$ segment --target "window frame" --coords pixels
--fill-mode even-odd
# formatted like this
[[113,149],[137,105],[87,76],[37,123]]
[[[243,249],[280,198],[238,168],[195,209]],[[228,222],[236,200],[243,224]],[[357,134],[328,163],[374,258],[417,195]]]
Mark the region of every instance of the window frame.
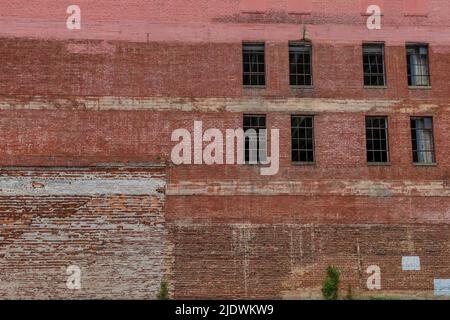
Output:
[[[315,165],[316,163],[316,156],[315,129],[315,121],[316,115],[314,114],[291,114],[291,131],[291,162],[295,165]],[[293,125],[293,122],[294,118],[302,118],[300,117],[311,118],[311,125],[312,123],[311,130],[312,134],[311,138],[312,148],[310,149],[305,149],[303,150],[307,152],[311,151],[313,160],[311,161],[294,161],[293,157],[294,149],[293,140],[294,140],[293,130],[295,129]],[[298,129],[306,129],[309,127],[295,127]],[[304,149],[295,149],[299,152]],[[300,138],[297,139],[300,140]],[[308,140],[308,138],[305,139]]]
[[[410,43],[406,43],[405,48],[406,63],[407,71],[406,69],[407,75],[407,84],[409,89],[427,89],[431,88],[431,79],[430,56],[430,47],[428,43],[416,43],[412,42]],[[426,85],[422,85],[412,84],[412,75],[410,75],[410,64],[408,50],[409,49],[415,48],[419,50],[419,55],[420,53],[420,48],[423,48],[421,47],[426,48],[427,52],[427,72],[428,72],[426,76],[428,80],[428,84]],[[424,75],[420,75],[421,78]],[[417,75],[414,77],[418,77]],[[411,83],[410,81],[411,78]]]
[[[267,84],[267,75],[266,52],[266,45],[264,41],[243,41],[242,44],[241,54],[242,60],[242,83],[244,88],[266,88]],[[263,73],[259,71],[259,66],[258,67],[258,71],[255,72],[251,71],[250,62],[249,62],[249,71],[245,71],[246,59],[246,47],[256,46],[262,46],[262,54],[264,58],[262,63],[264,69]],[[251,77],[256,75],[257,82],[258,84],[252,84]],[[259,76],[263,76],[264,84],[259,84]],[[245,81],[246,76],[250,77],[249,78],[249,84],[246,84]],[[256,64],[259,65],[262,64],[257,60]],[[257,52],[254,53],[257,54]],[[247,53],[250,54],[252,53]]]
[[[377,166],[390,165],[391,161],[390,139],[389,138],[389,117],[384,115],[366,115],[365,118],[365,143],[366,157],[366,161],[369,166]],[[367,147],[369,139],[368,134],[368,129],[374,130],[375,129],[381,130],[382,128],[378,127],[378,128],[372,126],[370,127],[367,126],[367,120],[371,119],[379,119],[377,120],[383,119],[385,122],[385,136],[386,150],[379,149],[381,150],[374,150],[376,149],[369,150]],[[369,152],[386,152],[386,161],[369,161]],[[382,139],[374,139],[372,135],[371,141],[379,140],[382,141]]]
[[[387,78],[386,63],[385,44],[384,42],[363,42],[362,47],[362,55],[363,77],[363,84],[364,88],[378,88],[380,89],[387,88],[388,85]],[[366,65],[364,61],[365,57],[365,47],[369,47],[370,46],[380,46],[381,48],[382,65],[383,71],[382,75],[383,79],[383,85],[366,84],[366,73],[365,69]],[[373,73],[369,72],[368,77],[370,78],[372,74]],[[375,77],[379,77],[379,73],[376,73]],[[369,65],[370,67],[370,62]]]
[[[313,67],[313,46],[312,42],[303,40],[301,41],[289,41],[288,44],[288,53],[289,75],[289,86],[293,88],[311,88],[314,86]],[[308,74],[291,73],[291,65],[295,64],[298,65],[298,63],[292,63],[291,60],[291,47],[308,47],[309,49],[309,67],[310,71],[309,75],[310,79],[310,84],[292,84],[291,79],[292,76],[296,77],[300,75],[302,75],[307,78]],[[297,70],[298,66],[296,66]]]
[[[424,115],[422,116],[411,116],[410,119],[411,148],[412,154],[412,161],[413,165],[418,166],[436,166],[437,164],[436,153],[436,147],[434,131],[434,117],[432,116]],[[419,152],[418,150],[414,150],[414,140],[418,141],[417,140],[417,133],[416,135],[416,139],[413,139],[413,130],[417,130],[417,128],[413,129],[412,125],[412,121],[418,119],[431,119],[431,127],[432,128],[428,129],[423,128],[423,130],[427,130],[431,132],[431,136],[432,148],[431,150],[419,151],[423,153],[431,152],[433,161],[431,162],[422,162],[418,161],[416,162],[414,158],[414,154]]]

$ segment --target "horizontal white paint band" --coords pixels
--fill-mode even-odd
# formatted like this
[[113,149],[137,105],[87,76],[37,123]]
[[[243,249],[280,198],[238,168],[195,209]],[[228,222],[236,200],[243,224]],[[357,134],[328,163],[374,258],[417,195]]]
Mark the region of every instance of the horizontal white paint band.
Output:
[[159,189],[165,187],[165,181],[157,178],[141,179],[101,179],[93,177],[92,179],[82,178],[44,178],[40,177],[35,179],[30,177],[2,177],[0,180],[0,196],[44,196],[48,195],[61,196],[67,196],[71,195],[78,196],[109,195],[119,194],[122,195],[156,195],[160,194]]
[[[271,98],[257,97],[235,98],[194,98],[144,97],[140,98],[112,96],[95,97],[49,98],[38,96],[29,97],[21,96],[0,96],[0,110],[40,110],[44,109],[53,110],[113,110],[134,110],[181,111],[230,112],[265,111],[283,111],[287,112],[296,111],[331,112],[349,112],[388,111],[398,104],[400,100],[367,100],[304,98]],[[419,110],[428,111],[442,107],[438,105],[427,104],[419,106]],[[409,111],[413,106],[405,105],[390,111],[400,112],[405,108]],[[418,111],[418,107],[414,107],[414,111]]]
[[248,182],[228,181],[198,182],[182,181],[179,183],[172,183],[167,186],[167,195],[178,196],[198,195],[215,196],[260,195],[287,195],[310,196],[356,196],[379,197],[404,196],[439,197],[450,197],[450,187],[446,185],[444,181],[429,181],[425,182],[405,181],[382,181],[360,180],[303,180],[301,181],[256,181]]
[[302,98],[267,98],[263,97],[223,98],[192,98],[188,99],[180,97],[144,97],[138,98],[114,96],[90,97],[92,96],[65,98],[49,98],[41,96],[0,96],[0,110],[7,110],[93,110],[97,111],[110,110],[140,110],[173,111],[235,112],[250,112],[254,111],[265,112],[385,112],[401,113],[422,112],[431,112],[438,109],[450,112],[450,103],[437,104],[429,103],[424,103],[417,105],[412,105],[408,103],[404,103],[400,100],[390,100],[368,99],[364,100],[348,99]]

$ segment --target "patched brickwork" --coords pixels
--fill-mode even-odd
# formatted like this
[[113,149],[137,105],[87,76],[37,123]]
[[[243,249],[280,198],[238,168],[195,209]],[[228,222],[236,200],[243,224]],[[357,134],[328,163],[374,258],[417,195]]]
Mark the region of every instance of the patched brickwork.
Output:
[[[0,193],[0,223],[1,227],[0,264],[0,297],[9,299],[102,298],[126,298],[155,299],[160,282],[168,273],[169,264],[164,213],[164,192],[165,178],[162,170],[119,170],[109,169],[105,170],[72,170],[2,171],[0,183],[5,184],[5,178],[17,180],[7,191],[4,185]],[[68,290],[66,268],[75,264],[81,268],[81,290]],[[69,186],[84,180],[97,187],[89,189],[80,188],[67,192]],[[32,181],[28,185],[16,183],[25,179]]]

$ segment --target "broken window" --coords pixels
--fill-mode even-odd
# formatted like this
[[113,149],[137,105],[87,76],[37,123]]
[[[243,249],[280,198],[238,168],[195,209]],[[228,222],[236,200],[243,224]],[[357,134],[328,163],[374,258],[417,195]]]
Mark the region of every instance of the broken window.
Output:
[[265,47],[264,43],[243,43],[243,82],[244,86],[265,86],[266,82],[265,77]]
[[433,121],[431,117],[412,117],[411,120],[412,144],[413,155],[413,159],[414,163],[421,163],[430,164],[435,163],[435,155],[433,135]]
[[363,56],[364,78],[364,86],[385,86],[386,83],[385,78],[384,53],[384,44],[364,44],[363,47]]
[[243,125],[245,144],[245,162],[251,164],[255,164],[266,161],[267,153],[267,140],[266,119],[266,115],[244,115],[244,121]]
[[291,126],[292,148],[292,161],[302,163],[314,163],[314,116],[302,116],[292,115],[291,118]]
[[311,44],[307,43],[300,43],[291,42],[289,45],[289,53],[290,75],[290,86],[312,86],[312,65]]
[[428,49],[427,45],[409,45],[406,47],[407,61],[408,85],[411,86],[430,86],[430,77],[429,68],[428,53]]
[[386,117],[366,117],[366,143],[367,161],[370,163],[389,163],[389,155],[388,132],[388,121]]

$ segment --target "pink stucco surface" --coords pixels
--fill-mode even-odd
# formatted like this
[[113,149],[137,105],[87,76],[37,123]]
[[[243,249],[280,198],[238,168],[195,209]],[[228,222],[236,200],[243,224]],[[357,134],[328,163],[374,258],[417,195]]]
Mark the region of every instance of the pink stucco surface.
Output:
[[[446,0],[394,0],[390,1],[378,0],[343,0],[339,1],[317,0],[283,0],[279,1],[223,0],[198,1],[188,0],[154,0],[150,1],[138,0],[123,1],[103,0],[95,1],[87,0],[59,1],[53,0],[9,1],[1,0],[0,37],[26,37],[68,39],[96,39],[136,41],[231,42],[263,38],[269,41],[292,39],[296,36],[300,37],[301,31],[305,25],[310,37],[322,42],[346,42],[366,40],[382,40],[389,44],[400,44],[413,35],[415,41],[426,41],[430,43],[441,43],[450,38],[450,28],[442,28],[449,25],[450,9]],[[379,5],[382,9],[382,30],[367,31],[365,8],[371,4]],[[81,9],[81,30],[68,30],[65,25],[69,15],[66,11],[69,5],[78,5]],[[259,13],[247,13],[254,11]]]

